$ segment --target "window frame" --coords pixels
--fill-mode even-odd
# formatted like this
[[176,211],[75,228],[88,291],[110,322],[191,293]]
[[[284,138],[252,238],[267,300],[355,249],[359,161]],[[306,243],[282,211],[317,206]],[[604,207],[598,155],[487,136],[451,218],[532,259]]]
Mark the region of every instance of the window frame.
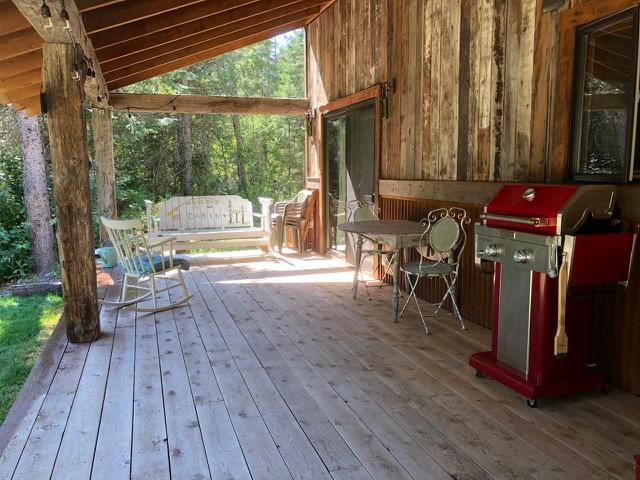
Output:
[[[626,9],[576,28],[575,37],[574,72],[573,80],[574,88],[571,109],[569,160],[568,165],[569,169],[568,176],[571,181],[589,183],[627,183],[634,180],[635,168],[635,151],[640,145],[636,145],[636,133],[638,126],[638,109],[640,77],[640,6],[635,6]],[[635,79],[632,86],[634,95],[629,94],[627,110],[631,124],[626,130],[626,156],[622,174],[583,174],[577,173],[580,157],[583,130],[582,125],[584,110],[584,92],[586,80],[587,43],[585,38],[590,34],[616,24],[627,19],[631,19],[633,24],[633,54],[635,61],[631,78]]]

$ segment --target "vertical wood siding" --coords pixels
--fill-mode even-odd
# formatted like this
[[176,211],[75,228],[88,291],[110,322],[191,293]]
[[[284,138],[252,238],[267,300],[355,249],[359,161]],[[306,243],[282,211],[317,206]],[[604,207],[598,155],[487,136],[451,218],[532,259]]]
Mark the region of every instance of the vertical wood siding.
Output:
[[[544,150],[532,142],[532,130],[537,127],[546,141],[546,123],[534,123],[533,102],[537,99],[536,114],[546,118],[547,104],[536,93],[534,81],[550,84],[549,69],[534,71],[537,23],[549,22],[550,14],[542,14],[540,0],[339,0],[307,28],[307,81],[308,95],[314,108],[381,82],[388,82],[396,88],[390,97],[390,118],[383,122],[383,144],[380,178],[389,179],[474,180],[544,180]],[[319,175],[319,127],[309,143],[309,177]]]

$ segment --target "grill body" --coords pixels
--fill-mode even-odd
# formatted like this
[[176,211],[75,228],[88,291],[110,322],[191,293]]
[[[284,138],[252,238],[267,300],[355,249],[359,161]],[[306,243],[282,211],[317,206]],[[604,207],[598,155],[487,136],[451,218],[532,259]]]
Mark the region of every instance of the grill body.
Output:
[[[610,227],[615,198],[615,186],[583,186],[508,184],[501,189],[485,208],[482,223],[475,225],[476,264],[481,267],[483,261],[494,262],[493,329],[491,351],[472,354],[468,363],[478,371],[500,382],[529,399],[535,399],[605,388],[605,379],[590,357],[590,348],[595,294],[598,286],[610,284],[626,285],[635,241],[635,234],[618,232]],[[559,323],[563,325],[568,341],[566,352],[557,355]],[[565,275],[559,275],[563,263]]]

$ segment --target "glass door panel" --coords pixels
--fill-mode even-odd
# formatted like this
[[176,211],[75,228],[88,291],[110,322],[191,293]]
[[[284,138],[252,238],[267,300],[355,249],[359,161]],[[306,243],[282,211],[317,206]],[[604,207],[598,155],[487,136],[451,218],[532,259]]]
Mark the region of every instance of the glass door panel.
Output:
[[375,178],[374,168],[375,162],[375,107],[373,101],[367,101],[343,110],[324,115],[325,133],[326,183],[327,187],[326,204],[329,249],[345,254],[348,261],[353,261],[353,246],[349,244],[344,234],[336,227],[347,220],[347,206],[351,200],[372,200],[374,192]]

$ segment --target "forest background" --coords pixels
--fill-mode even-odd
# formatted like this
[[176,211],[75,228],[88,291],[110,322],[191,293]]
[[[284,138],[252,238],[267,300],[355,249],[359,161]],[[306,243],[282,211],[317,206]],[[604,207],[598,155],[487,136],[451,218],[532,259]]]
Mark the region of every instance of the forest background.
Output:
[[[118,215],[122,218],[143,217],[144,199],[157,201],[181,194],[193,195],[238,194],[252,201],[257,209],[257,196],[270,197],[278,201],[290,197],[303,186],[304,142],[304,123],[301,117],[231,115],[145,114],[118,112],[113,115],[114,145]],[[304,96],[304,32],[299,30],[221,56],[166,75],[145,81],[122,90],[131,93],[193,94],[296,98]],[[25,166],[25,146],[24,124],[9,105],[0,108],[0,284],[33,274],[36,263],[32,247],[33,229],[27,221],[24,192],[23,173]],[[55,230],[55,210],[52,196],[50,160],[45,119],[39,118],[36,128],[42,142],[45,165],[48,199],[38,208],[50,208],[51,224]],[[92,164],[92,190],[96,245],[98,229],[95,201],[95,176]],[[91,134],[88,130],[89,150],[93,150]]]

